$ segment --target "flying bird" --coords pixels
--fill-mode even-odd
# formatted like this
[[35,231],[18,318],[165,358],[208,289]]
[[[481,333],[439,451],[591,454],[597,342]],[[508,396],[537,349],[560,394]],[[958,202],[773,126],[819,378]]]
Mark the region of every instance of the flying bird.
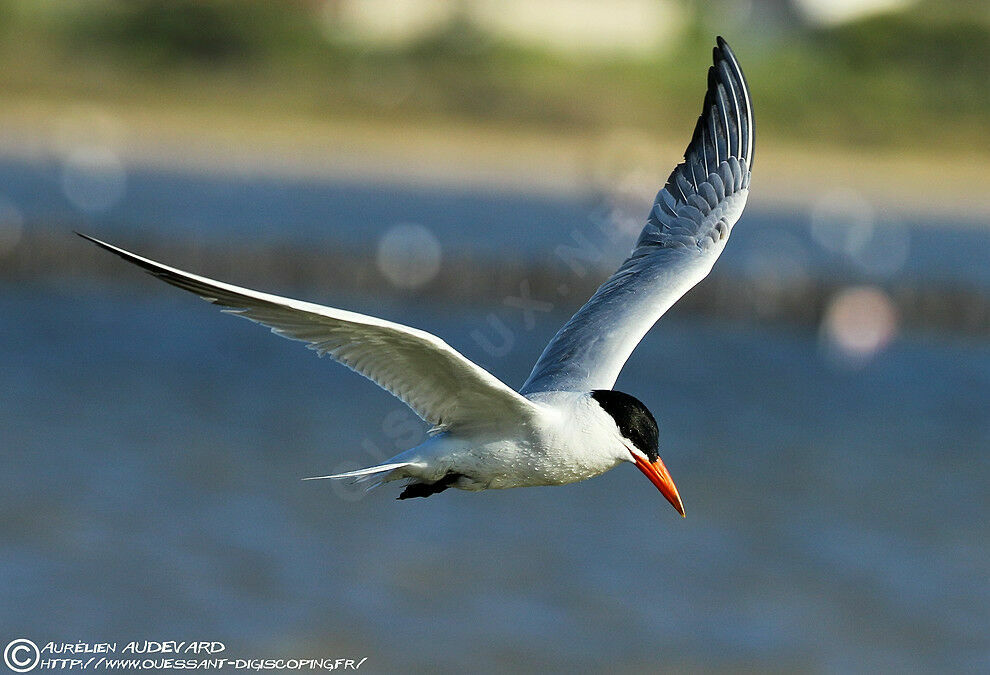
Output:
[[471,491],[574,483],[597,476],[627,461],[636,465],[681,515],[685,513],[681,497],[659,454],[658,424],[648,408],[632,395],[611,389],[628,357],[650,328],[681,296],[707,276],[724,247],[747,199],[753,160],[754,122],[750,93],[737,59],[721,36],[713,52],[702,111],[684,156],[659,192],[632,253],[549,342],[520,391],[516,391],[430,333],[379,318],[238,287],[172,268],[86,235],[79,235],[168,283],[194,293],[229,312],[264,325],[280,336],[305,342],[320,355],[327,355],[366,377],[399,398],[432,427],[427,440],[379,465],[316,478],[405,483],[398,498],[425,497],[453,488]]

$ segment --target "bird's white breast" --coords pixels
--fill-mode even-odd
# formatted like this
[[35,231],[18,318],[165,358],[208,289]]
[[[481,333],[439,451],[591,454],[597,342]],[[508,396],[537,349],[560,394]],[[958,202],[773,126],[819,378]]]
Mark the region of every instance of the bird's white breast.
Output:
[[410,468],[409,473],[428,481],[438,481],[451,472],[465,476],[455,487],[474,490],[564,484],[588,479],[609,470],[625,459],[626,451],[611,418],[587,393],[565,392],[542,392],[529,397],[542,408],[540,414],[533,419],[517,423],[507,423],[506,428],[486,431],[483,435],[449,432],[441,434],[396,459],[417,462],[417,469]]

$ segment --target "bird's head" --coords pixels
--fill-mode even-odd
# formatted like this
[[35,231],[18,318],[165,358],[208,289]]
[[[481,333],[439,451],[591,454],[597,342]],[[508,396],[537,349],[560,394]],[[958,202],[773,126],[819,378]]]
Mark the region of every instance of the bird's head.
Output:
[[642,402],[629,394],[612,390],[593,390],[590,395],[613,420],[629,456],[622,458],[634,463],[650,480],[681,515],[686,515],[676,487],[658,453],[659,445],[658,425],[653,415]]

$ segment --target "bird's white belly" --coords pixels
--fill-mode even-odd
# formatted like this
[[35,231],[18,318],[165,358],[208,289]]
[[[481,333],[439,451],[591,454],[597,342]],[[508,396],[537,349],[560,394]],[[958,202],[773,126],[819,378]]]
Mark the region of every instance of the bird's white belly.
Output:
[[509,439],[503,438],[487,440],[460,438],[454,435],[443,434],[410,451],[411,459],[418,464],[405,470],[410,476],[431,482],[440,480],[452,473],[463,476],[451,485],[464,490],[478,490],[567,484],[591,478],[607,471],[619,464],[619,459],[596,453],[582,453],[563,435],[540,433],[520,438]]

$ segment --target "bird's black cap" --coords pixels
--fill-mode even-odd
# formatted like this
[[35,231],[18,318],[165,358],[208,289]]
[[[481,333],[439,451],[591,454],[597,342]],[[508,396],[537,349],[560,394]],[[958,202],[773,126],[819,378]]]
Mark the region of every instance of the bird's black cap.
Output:
[[651,462],[656,462],[659,458],[658,446],[659,442],[659,434],[657,422],[652,414],[644,404],[633,396],[619,391],[609,390],[594,390],[590,394],[608,414],[612,417],[623,436],[634,443],[636,448],[645,454]]

